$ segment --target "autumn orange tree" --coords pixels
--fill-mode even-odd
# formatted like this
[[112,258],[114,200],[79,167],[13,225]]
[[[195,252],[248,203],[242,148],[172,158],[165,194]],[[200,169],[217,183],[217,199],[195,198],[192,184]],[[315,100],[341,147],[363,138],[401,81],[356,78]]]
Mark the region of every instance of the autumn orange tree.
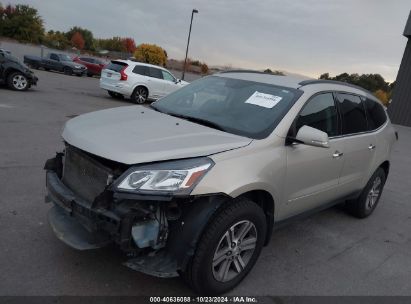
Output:
[[71,40],[72,45],[78,49],[81,50],[84,48],[85,42],[83,37],[80,32],[75,32],[72,37]]
[[375,95],[378,99],[382,100],[381,101],[384,105],[388,105],[389,100],[390,96],[389,98],[389,93],[388,93],[385,91],[381,89],[378,89],[378,90],[374,92],[374,97]]
[[164,66],[166,65],[167,59],[165,51],[161,47],[154,44],[140,44],[136,49],[134,53],[134,57],[139,61],[142,62],[147,63]]

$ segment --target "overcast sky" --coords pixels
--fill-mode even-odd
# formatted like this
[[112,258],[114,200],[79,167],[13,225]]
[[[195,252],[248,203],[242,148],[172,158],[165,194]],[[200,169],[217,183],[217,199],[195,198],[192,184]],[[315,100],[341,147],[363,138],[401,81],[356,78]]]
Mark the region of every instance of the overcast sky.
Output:
[[165,48],[171,58],[183,59],[184,55],[191,13],[193,7],[199,10],[194,19],[189,53],[189,57],[206,62],[210,65],[229,65],[236,67],[259,69],[267,68],[284,70],[314,77],[318,77],[321,73],[328,72],[332,75],[344,72],[371,73],[379,73],[389,81],[395,80],[406,42],[402,34],[411,6],[411,0],[294,0],[290,1],[264,0],[247,1],[211,0],[194,1],[184,0],[120,0],[0,0],[4,4],[28,3],[38,9],[45,22],[46,29],[60,30],[65,31],[75,25],[87,28],[93,32],[96,37],[129,36],[134,38],[137,43],[155,43]]

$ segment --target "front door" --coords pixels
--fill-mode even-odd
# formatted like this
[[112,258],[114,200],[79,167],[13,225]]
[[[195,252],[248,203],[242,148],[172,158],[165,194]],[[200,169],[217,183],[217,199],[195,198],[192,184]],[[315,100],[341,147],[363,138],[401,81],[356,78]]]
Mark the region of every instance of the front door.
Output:
[[329,137],[329,148],[315,147],[302,144],[294,144],[286,146],[287,160],[287,168],[284,203],[284,213],[281,217],[286,218],[323,205],[335,199],[338,194],[338,185],[340,173],[343,167],[344,155],[344,148],[343,139],[339,138],[332,138],[339,135],[340,124],[336,104],[332,93],[322,93],[313,96],[306,104],[294,122],[295,130],[295,135],[302,126],[306,125],[320,130],[327,133]]
[[162,71],[164,82],[164,93],[163,91],[164,96],[169,94],[179,88],[176,83],[176,81],[177,81],[175,77],[168,72],[163,70]]

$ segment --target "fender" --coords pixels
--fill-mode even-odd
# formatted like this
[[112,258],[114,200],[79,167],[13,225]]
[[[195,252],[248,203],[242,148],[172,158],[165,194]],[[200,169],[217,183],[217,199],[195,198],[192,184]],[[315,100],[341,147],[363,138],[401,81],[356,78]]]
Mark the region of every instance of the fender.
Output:
[[11,70],[15,70],[20,72],[25,73],[23,69],[22,69],[20,65],[13,62],[10,62],[6,64],[5,63],[3,72],[1,76],[3,76],[0,78],[4,78],[6,80],[7,75],[9,74]]
[[215,194],[213,195],[197,197],[191,200],[187,200],[184,204],[187,204],[182,209],[182,216],[176,221],[169,221],[169,233],[166,248],[155,255],[150,255],[133,258],[125,262],[124,265],[132,269],[151,275],[159,277],[174,277],[178,276],[180,272],[185,270],[190,260],[194,254],[197,244],[200,239],[203,232],[209,222],[216,211],[222,204],[232,199],[224,194]]
[[194,255],[197,244],[200,239],[203,232],[212,217],[222,204],[232,199],[228,196],[223,194],[214,194],[216,195],[204,196],[200,196],[193,201],[188,203],[189,205],[183,211],[181,219],[170,224],[170,233],[167,244],[169,254],[177,261],[177,269],[184,270],[192,256]]

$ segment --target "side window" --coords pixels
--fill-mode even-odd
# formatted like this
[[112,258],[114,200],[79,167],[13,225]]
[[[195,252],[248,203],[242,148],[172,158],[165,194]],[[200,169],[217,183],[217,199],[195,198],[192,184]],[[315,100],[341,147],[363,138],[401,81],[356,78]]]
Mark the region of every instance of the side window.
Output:
[[149,67],[149,76],[154,78],[163,79],[163,76],[160,69]]
[[362,101],[360,97],[355,95],[348,94],[342,93],[338,93],[338,103],[342,118],[342,135],[353,134],[363,132],[368,130],[365,109]]
[[50,59],[54,60],[59,61],[59,57],[55,54],[51,54],[50,57]]
[[305,125],[315,128],[327,133],[329,137],[338,135],[338,116],[337,111],[332,93],[324,93],[312,97],[304,107],[300,113],[296,121],[296,131],[298,132],[299,128]]
[[369,130],[373,130],[377,129],[385,123],[387,119],[387,116],[383,107],[377,102],[367,98],[364,103],[365,103],[365,107],[367,111],[367,115],[368,127]]
[[175,82],[175,80],[174,76],[173,76],[169,73],[163,70],[161,70],[163,77],[163,79],[171,82]]
[[149,76],[148,67],[146,66],[136,65],[133,70],[133,73],[146,76]]

